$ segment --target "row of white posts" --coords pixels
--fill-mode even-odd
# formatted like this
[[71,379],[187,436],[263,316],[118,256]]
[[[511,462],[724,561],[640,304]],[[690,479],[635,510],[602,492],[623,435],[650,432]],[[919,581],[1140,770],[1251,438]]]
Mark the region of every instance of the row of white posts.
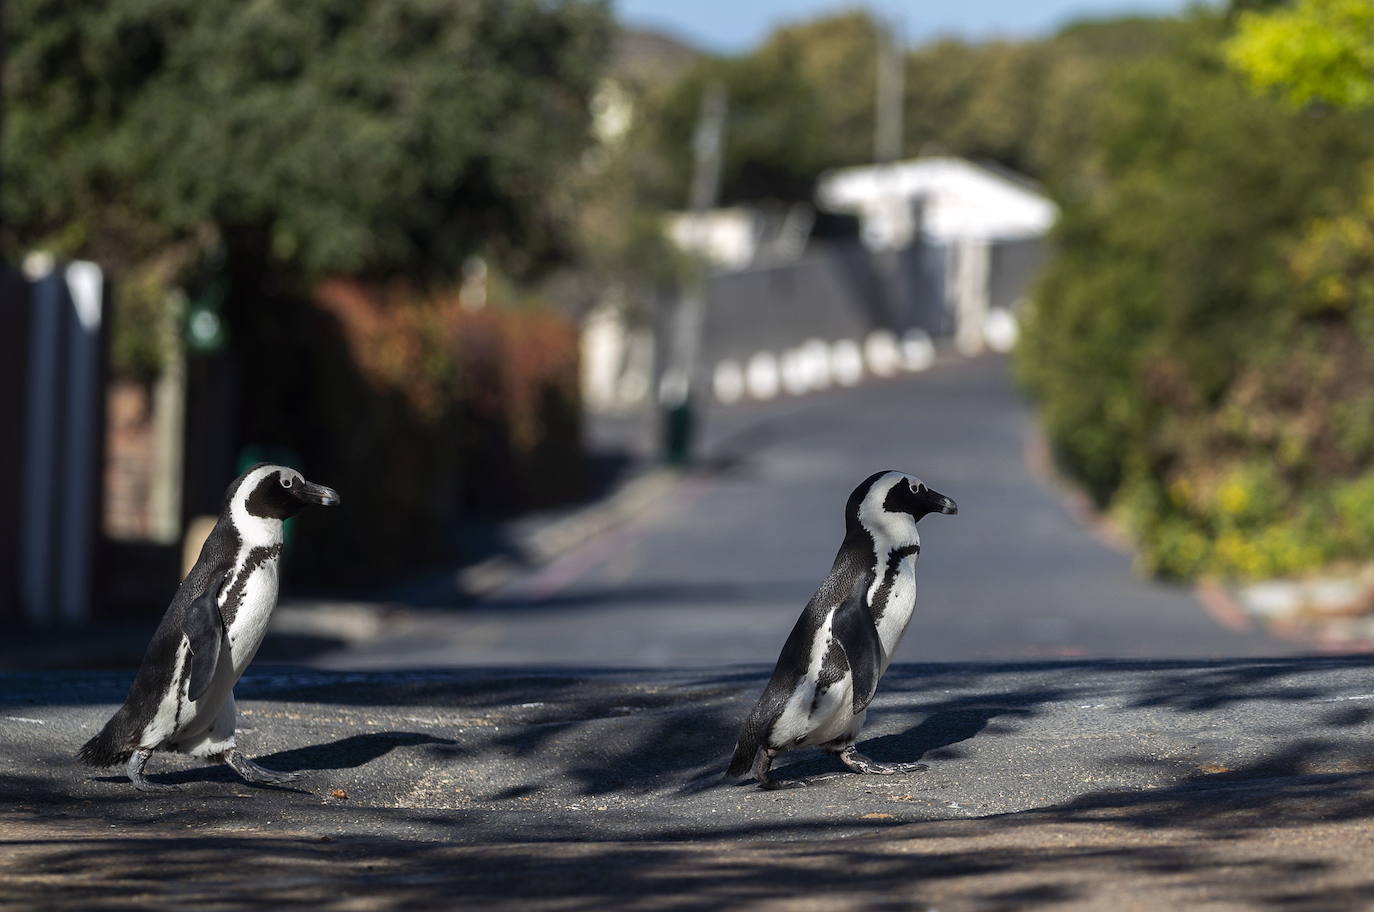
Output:
[[743,362],[729,359],[718,362],[711,373],[711,389],[716,399],[723,404],[732,404],[747,397],[758,400],[769,400],[781,394],[796,395],[836,386],[855,386],[868,374],[878,377],[889,377],[904,372],[924,371],[934,363],[935,350],[928,333],[914,328],[900,337],[888,330],[875,330],[861,342],[845,339],[832,342],[815,339],[777,354],[765,351],[755,353]]

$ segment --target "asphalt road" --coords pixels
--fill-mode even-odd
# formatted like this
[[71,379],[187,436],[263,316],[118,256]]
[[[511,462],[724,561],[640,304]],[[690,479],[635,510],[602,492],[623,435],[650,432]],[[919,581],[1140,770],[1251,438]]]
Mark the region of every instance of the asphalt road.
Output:
[[[238,687],[241,745],[267,766],[303,774],[290,788],[247,787],[225,769],[158,755],[150,777],[179,787],[153,796],[134,792],[120,775],[77,767],[71,755],[120,701],[132,672],[0,674],[0,910],[205,908],[420,909],[457,906],[533,909],[1114,909],[1200,908],[1347,909],[1374,904],[1374,658],[1282,657],[1302,648],[1215,621],[1188,590],[1143,581],[1026,459],[1032,423],[996,358],[948,364],[923,375],[716,415],[707,467],[654,484],[629,518],[526,570],[476,605],[440,588],[399,604],[319,602],[288,607],[261,660]],[[877,468],[910,470],[959,502],[961,515],[924,521],[918,614],[870,713],[864,749],[878,760],[925,760],[929,772],[888,777],[854,776],[817,752],[784,758],[775,772],[808,786],[771,793],[720,778],[740,720],[759,691],[786,632],[835,553],[847,491]]]
[[[828,569],[843,532],[842,507],[851,489],[874,470],[893,468],[913,473],[960,504],[960,514],[923,519],[918,610],[897,659],[913,661],[1111,657],[1188,658],[1295,654],[1305,649],[1256,631],[1231,629],[1209,615],[1191,589],[1143,580],[1132,570],[1130,555],[1108,543],[1072,506],[1072,498],[1033,468],[1034,421],[999,357],[945,363],[926,373],[791,400],[718,409],[708,416],[707,465],[666,488],[629,521],[522,575],[477,605],[464,604],[455,591],[384,615],[337,645],[300,658],[317,667],[376,668],[538,664],[665,667],[772,661],[805,602]],[[313,631],[330,634],[327,612]]]
[[292,788],[248,787],[221,768],[158,755],[149,773],[178,789],[150,796],[134,792],[120,776],[78,767],[70,755],[121,699],[127,675],[54,673],[0,676],[0,908],[165,908],[204,907],[425,908],[464,902],[522,908],[930,908],[1157,908],[1168,899],[1190,908],[1355,908],[1374,900],[1369,852],[1374,846],[1374,659],[1351,658],[1212,662],[1078,662],[894,666],[874,704],[865,749],[878,759],[925,759],[929,772],[888,777],[854,776],[815,751],[783,759],[777,773],[810,784],[774,793],[720,780],[736,724],[763,682],[765,666],[673,671],[544,669],[361,673],[273,669],[252,670],[239,687],[242,745],[266,765],[303,773]]

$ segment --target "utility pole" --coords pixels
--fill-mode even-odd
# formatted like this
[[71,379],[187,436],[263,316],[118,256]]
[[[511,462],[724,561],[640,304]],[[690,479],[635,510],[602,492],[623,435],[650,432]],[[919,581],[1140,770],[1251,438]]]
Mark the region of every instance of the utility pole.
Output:
[[695,400],[700,396],[700,347],[705,311],[708,265],[705,249],[707,238],[706,214],[716,206],[719,196],[728,105],[725,89],[720,83],[712,83],[705,91],[693,139],[694,164],[689,203],[691,218],[690,243],[691,271],[671,316],[668,358],[660,379],[658,394],[663,417],[664,457],[669,463],[684,464],[690,461],[696,421]]
[[904,53],[899,27],[888,24],[879,26],[875,110],[874,158],[877,163],[895,162],[901,156],[903,133],[904,80],[905,76]]
[[889,329],[901,329],[911,321],[903,288],[903,253],[915,234],[910,202],[903,197],[894,162],[902,155],[905,64],[905,50],[899,25],[889,22],[879,24],[875,101],[874,157],[877,164],[890,166],[883,175],[885,197],[880,204],[886,231],[891,235],[883,246],[875,252],[884,306],[880,308]]

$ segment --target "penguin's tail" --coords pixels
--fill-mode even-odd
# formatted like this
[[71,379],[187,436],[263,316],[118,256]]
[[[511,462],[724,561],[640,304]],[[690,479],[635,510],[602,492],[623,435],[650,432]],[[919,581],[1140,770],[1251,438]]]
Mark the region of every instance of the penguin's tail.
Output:
[[102,729],[98,734],[86,742],[77,753],[78,759],[87,765],[98,768],[105,768],[125,764],[134,751],[129,744],[129,739],[123,735],[120,713],[117,713]]
[[727,776],[737,777],[742,776],[750,771],[759,748],[759,740],[751,725],[746,724],[741,733],[733,756],[727,771]]

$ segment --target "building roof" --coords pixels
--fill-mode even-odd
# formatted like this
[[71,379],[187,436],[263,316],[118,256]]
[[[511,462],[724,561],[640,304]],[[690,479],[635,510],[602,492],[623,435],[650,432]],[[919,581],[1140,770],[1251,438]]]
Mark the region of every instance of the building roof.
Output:
[[817,192],[818,205],[831,211],[857,213],[863,218],[865,239],[874,246],[894,246],[909,241],[917,226],[925,239],[937,243],[1026,239],[1044,235],[1057,219],[1058,207],[1028,179],[999,169],[988,168],[960,158],[940,156],[837,170],[821,177]]

